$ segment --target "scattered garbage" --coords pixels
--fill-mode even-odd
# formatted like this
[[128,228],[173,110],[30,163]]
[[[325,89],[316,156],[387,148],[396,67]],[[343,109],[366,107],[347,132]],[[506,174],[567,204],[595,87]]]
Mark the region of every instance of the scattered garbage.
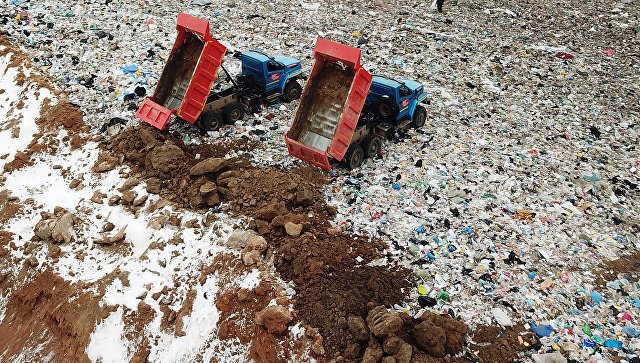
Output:
[[[527,360],[562,362],[552,350],[573,361],[604,361],[618,355],[637,362],[639,349],[640,273],[636,251],[640,247],[639,192],[640,85],[636,74],[639,28],[637,3],[624,1],[596,7],[592,2],[573,2],[533,8],[530,1],[471,7],[461,2],[446,3],[445,18],[423,2],[410,7],[382,1],[355,3],[350,9],[338,3],[300,2],[260,5],[193,0],[184,10],[184,4],[160,4],[151,21],[148,4],[107,2],[66,6],[13,0],[8,4],[1,30],[28,52],[34,64],[68,91],[70,100],[81,105],[94,132],[113,137],[125,124],[133,124],[141,102],[154,91],[175,39],[175,14],[181,10],[215,24],[216,38],[240,50],[258,49],[269,54],[286,54],[301,60],[303,69],[310,71],[315,40],[319,37],[360,49],[363,68],[372,72],[413,79],[425,84],[427,118],[424,127],[399,133],[382,143],[380,153],[349,172],[332,161],[329,185],[324,189],[327,203],[338,211],[333,225],[347,232],[367,233],[387,244],[386,264],[411,268],[418,279],[401,310],[414,316],[428,312],[451,314],[472,326],[483,324],[524,325],[541,339],[538,347],[521,347]],[[273,165],[285,169],[302,162],[288,156],[284,136],[300,103],[276,104],[249,113],[246,118],[202,136],[187,123],[170,125],[190,144],[242,140],[260,142],[254,150],[229,150],[229,156],[246,156],[257,166]],[[287,26],[268,27],[265,20],[285,17]],[[224,64],[236,75],[242,66],[232,60]]]

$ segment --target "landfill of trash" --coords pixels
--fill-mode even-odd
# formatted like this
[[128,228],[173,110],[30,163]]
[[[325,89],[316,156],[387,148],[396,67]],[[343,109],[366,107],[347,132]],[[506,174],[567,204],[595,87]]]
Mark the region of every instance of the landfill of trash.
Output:
[[[90,155],[88,169],[68,165],[75,174],[105,173],[104,183],[126,178],[118,198],[95,193],[86,197],[142,215],[160,231],[191,223],[180,247],[170,239],[160,256],[185,253],[203,266],[228,266],[231,274],[222,278],[217,306],[221,327],[207,332],[212,339],[181,349],[173,333],[115,340],[109,326],[132,320],[149,330],[172,328],[177,336],[193,338],[209,321],[203,303],[208,293],[185,287],[199,280],[187,262],[169,266],[193,275],[170,288],[155,280],[152,289],[130,277],[134,289],[117,309],[79,317],[99,333],[80,341],[72,356],[98,361],[203,361],[267,361],[466,362],[640,362],[640,3],[628,0],[605,3],[590,1],[446,1],[441,14],[431,2],[292,2],[245,3],[232,1],[59,2],[11,0],[0,11],[0,28],[9,41],[27,54],[34,69],[69,99],[60,115],[81,111],[90,131],[76,147]],[[232,51],[258,50],[300,59],[304,72],[312,69],[314,44],[319,37],[361,49],[363,67],[372,73],[421,81],[428,96],[426,125],[398,133],[383,143],[381,152],[352,171],[332,160],[331,171],[323,172],[290,155],[284,140],[299,103],[276,102],[250,112],[240,121],[203,134],[196,126],[175,119],[161,132],[134,117],[143,99],[154,92],[176,35],[176,16],[180,11],[211,22],[211,35]],[[51,256],[51,248],[33,261],[28,252],[2,253],[2,245],[28,247],[2,232],[26,228],[19,215],[2,219],[12,202],[1,193],[20,180],[10,174],[38,163],[36,154],[60,147],[54,136],[28,155],[0,148],[4,168],[0,198],[0,254],[34,267]],[[72,237],[39,227],[61,223],[84,225],[62,209],[37,210],[35,201],[29,227],[34,238],[68,244]],[[123,213],[112,211],[119,223],[99,232],[86,227],[98,246],[111,246],[131,238],[142,240],[152,237],[134,234]],[[249,230],[243,244],[227,257],[206,258],[220,252],[217,246],[187,244],[205,237],[227,239],[242,228]],[[0,343],[0,358],[22,361],[54,355]],[[58,268],[79,276],[64,279],[91,286],[108,266],[93,269]],[[114,344],[127,340],[146,349],[107,353],[99,343]],[[95,289],[111,297],[127,289],[113,285],[115,270]],[[0,323],[16,305],[8,291],[0,289]],[[191,309],[169,309],[175,295],[193,305],[195,326],[186,323]],[[154,255],[130,240],[133,257]],[[239,72],[240,64],[230,57],[225,64],[232,75]],[[248,356],[238,346],[259,340],[262,348],[252,345]],[[88,250],[86,254],[113,264],[113,258]],[[63,285],[57,278],[45,275],[39,283]],[[83,125],[62,123],[71,135]],[[9,269],[1,265],[0,288],[7,278]],[[255,313],[258,329],[243,326]],[[229,327],[221,322],[239,318],[244,323]],[[0,120],[3,133],[16,126]],[[0,324],[0,333],[10,331],[10,324]],[[140,311],[158,311],[146,319]],[[94,298],[77,299],[98,306]],[[27,191],[19,199],[27,206]]]

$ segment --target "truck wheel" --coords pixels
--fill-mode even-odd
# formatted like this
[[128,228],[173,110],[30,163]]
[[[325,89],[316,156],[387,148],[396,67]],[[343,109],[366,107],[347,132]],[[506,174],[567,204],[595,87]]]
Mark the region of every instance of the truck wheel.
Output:
[[385,121],[390,122],[396,121],[399,112],[398,105],[391,99],[387,97],[381,97],[376,103],[374,107],[374,111],[376,115]]
[[352,170],[360,166],[364,159],[364,152],[362,148],[359,144],[352,144],[349,148],[343,160],[344,165],[348,170]]
[[223,119],[226,124],[233,124],[237,121],[243,119],[244,115],[244,109],[243,105],[237,102],[232,102],[223,108]]
[[202,114],[199,119],[200,121],[201,131],[204,135],[208,131],[215,131],[219,129],[223,125],[223,121],[219,113],[214,111],[207,111]]
[[381,138],[377,135],[373,134],[369,134],[364,137],[362,141],[362,146],[364,150],[366,158],[372,158],[379,154],[382,148],[382,142]]
[[295,100],[300,98],[302,92],[302,88],[299,83],[295,80],[291,80],[286,84],[283,95],[283,99],[287,102],[291,102]]
[[413,117],[412,126],[412,127],[417,128],[421,128],[425,123],[427,115],[426,110],[423,106],[419,105],[415,109]]

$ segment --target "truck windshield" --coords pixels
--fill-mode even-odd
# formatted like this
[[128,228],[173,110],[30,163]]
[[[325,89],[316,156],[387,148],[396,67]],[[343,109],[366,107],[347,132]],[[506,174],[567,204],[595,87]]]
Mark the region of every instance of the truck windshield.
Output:
[[284,68],[284,66],[278,62],[276,61],[269,61],[267,64],[267,68],[268,72],[272,72],[280,70]]

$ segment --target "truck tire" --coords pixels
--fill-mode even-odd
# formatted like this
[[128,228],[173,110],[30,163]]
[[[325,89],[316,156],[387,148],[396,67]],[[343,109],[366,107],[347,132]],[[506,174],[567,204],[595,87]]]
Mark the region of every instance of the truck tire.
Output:
[[427,115],[426,110],[423,106],[419,105],[415,109],[412,122],[411,124],[413,128],[420,128],[425,125]]
[[284,89],[283,95],[283,99],[287,102],[291,102],[295,100],[300,98],[302,92],[302,88],[299,83],[295,80],[290,80],[286,85]]
[[364,152],[361,146],[357,143],[351,145],[348,150],[343,160],[343,166],[349,170],[353,170],[361,165],[364,159]]
[[238,102],[232,102],[223,108],[223,119],[226,124],[233,124],[237,121],[243,119],[244,115],[244,106]]
[[391,98],[387,97],[382,97],[375,103],[374,108],[375,115],[387,122],[396,122],[399,112],[398,106]]
[[382,140],[378,135],[374,134],[367,134],[363,139],[361,143],[364,150],[365,156],[368,158],[372,158],[379,154],[382,148]]
[[199,119],[200,121],[201,133],[205,135],[207,131],[215,131],[219,129],[223,124],[222,118],[218,112],[214,111],[208,111],[203,113],[202,113]]

